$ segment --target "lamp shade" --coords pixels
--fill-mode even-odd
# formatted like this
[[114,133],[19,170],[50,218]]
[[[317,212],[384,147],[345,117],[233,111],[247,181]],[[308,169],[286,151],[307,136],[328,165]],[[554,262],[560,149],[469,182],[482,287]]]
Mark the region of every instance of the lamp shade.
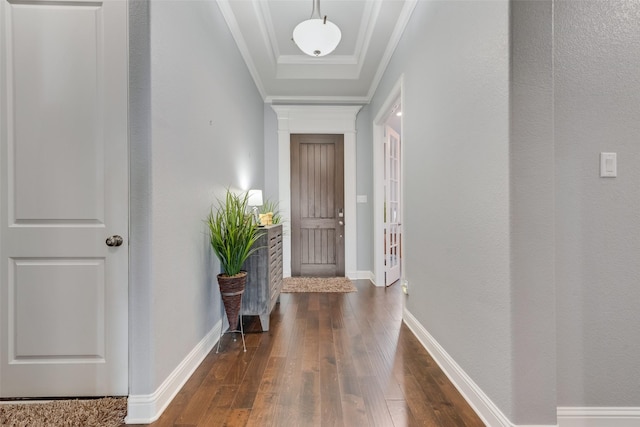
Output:
[[306,54],[312,56],[320,57],[328,54],[335,50],[341,39],[341,32],[337,25],[323,18],[311,18],[300,23],[294,28],[293,35],[293,39],[297,46]]
[[263,190],[256,189],[252,189],[248,191],[248,196],[247,205],[250,206],[260,206],[263,204],[262,191]]

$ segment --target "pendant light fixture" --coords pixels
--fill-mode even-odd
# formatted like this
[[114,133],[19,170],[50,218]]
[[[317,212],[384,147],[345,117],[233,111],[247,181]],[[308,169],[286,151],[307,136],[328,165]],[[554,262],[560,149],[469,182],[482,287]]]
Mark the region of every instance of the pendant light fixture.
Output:
[[337,25],[327,20],[326,16],[322,17],[320,13],[320,0],[313,0],[313,9],[310,19],[303,21],[296,26],[293,32],[293,39],[297,46],[307,55],[318,57],[324,56],[334,51],[341,39],[341,32]]

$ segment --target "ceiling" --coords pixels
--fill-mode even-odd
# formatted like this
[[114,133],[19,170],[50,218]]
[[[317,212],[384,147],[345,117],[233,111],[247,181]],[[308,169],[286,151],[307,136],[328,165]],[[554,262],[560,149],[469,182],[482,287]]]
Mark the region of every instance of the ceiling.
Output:
[[368,103],[373,95],[414,8],[418,0],[320,0],[321,14],[341,29],[342,39],[335,51],[323,57],[310,57],[301,52],[292,40],[293,29],[300,22],[310,17],[313,5],[313,0],[217,0],[224,17],[253,78],[265,102],[277,103],[311,103],[356,104]]

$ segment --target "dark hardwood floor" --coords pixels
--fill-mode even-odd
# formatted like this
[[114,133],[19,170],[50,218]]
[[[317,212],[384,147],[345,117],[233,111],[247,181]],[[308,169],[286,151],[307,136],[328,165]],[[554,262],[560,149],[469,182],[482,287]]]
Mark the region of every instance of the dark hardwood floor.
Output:
[[246,354],[242,350],[242,342],[228,334],[223,336],[220,353],[211,352],[162,415],[152,426],[468,426],[484,425],[417,340],[401,320],[404,295],[398,285],[387,288],[377,288],[367,280],[354,281],[359,292],[347,294],[334,293],[320,294],[307,293],[282,295],[271,316],[271,326],[268,332],[259,332],[258,318],[245,318]]

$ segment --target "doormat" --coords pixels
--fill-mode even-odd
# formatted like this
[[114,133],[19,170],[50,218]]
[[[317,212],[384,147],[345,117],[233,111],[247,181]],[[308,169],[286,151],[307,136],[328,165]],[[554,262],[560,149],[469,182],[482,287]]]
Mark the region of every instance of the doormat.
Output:
[[45,427],[118,427],[124,424],[124,419],[127,412],[127,400],[124,396],[120,398],[105,398],[85,400],[59,400],[42,403],[33,403],[26,401],[19,403],[0,404],[0,426],[17,427],[30,427],[34,426]]
[[340,293],[357,292],[356,288],[351,281],[351,280],[345,277],[329,277],[325,278],[309,277],[289,277],[283,279],[282,293],[315,292],[336,292]]

